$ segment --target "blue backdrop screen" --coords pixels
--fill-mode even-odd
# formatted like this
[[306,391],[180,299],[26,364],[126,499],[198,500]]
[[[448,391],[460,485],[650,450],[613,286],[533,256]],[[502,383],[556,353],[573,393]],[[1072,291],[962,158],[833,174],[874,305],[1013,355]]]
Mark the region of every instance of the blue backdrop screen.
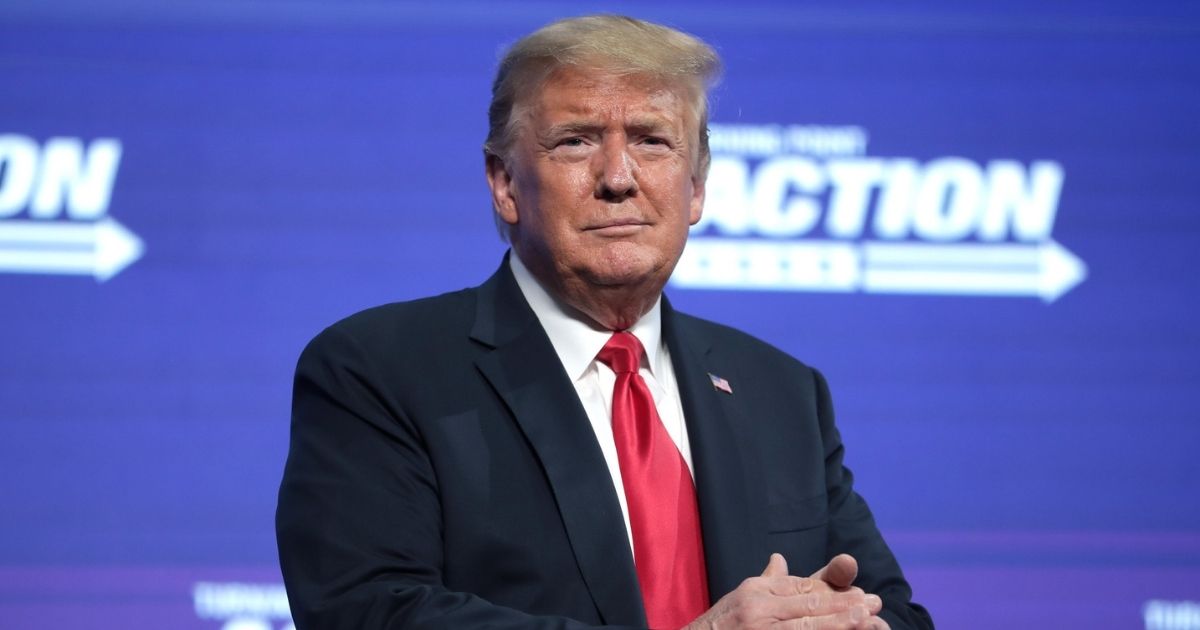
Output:
[[[696,33],[720,50],[727,70],[712,99],[712,165],[705,214],[667,291],[677,308],[748,330],[824,371],[831,383],[851,469],[922,601],[942,627],[1200,628],[1200,324],[1200,193],[1200,13],[1190,4],[1065,3],[783,3],[657,2],[572,6],[569,11],[623,10]],[[0,627],[281,629],[289,626],[272,531],[275,493],[286,453],[291,372],[300,348],[324,326],[363,307],[477,285],[497,267],[505,248],[493,228],[481,159],[491,78],[500,47],[559,15],[542,3],[157,3],[7,2],[0,13],[0,463]]]

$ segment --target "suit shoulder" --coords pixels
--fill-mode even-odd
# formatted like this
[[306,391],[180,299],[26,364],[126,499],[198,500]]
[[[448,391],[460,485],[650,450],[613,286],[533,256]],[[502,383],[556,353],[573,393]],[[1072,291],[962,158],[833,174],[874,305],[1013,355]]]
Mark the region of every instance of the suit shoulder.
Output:
[[399,344],[409,347],[440,344],[452,337],[461,337],[468,328],[474,313],[476,289],[464,289],[439,295],[408,301],[390,303],[365,309],[341,319],[322,330],[309,342],[306,352],[322,347],[351,343],[369,351],[394,348]]
[[723,354],[738,357],[748,361],[756,361],[767,365],[782,366],[808,371],[816,371],[803,362],[768,342],[736,328],[724,324],[675,311],[677,325],[687,334],[693,338],[706,339],[712,344],[713,348]]

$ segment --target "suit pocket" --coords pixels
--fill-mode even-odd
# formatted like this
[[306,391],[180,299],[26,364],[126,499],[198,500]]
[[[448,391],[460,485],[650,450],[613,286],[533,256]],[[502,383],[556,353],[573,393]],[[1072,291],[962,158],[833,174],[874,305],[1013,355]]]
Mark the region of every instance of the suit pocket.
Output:
[[768,533],[776,533],[805,530],[822,526],[828,523],[828,499],[825,493],[799,500],[768,504]]

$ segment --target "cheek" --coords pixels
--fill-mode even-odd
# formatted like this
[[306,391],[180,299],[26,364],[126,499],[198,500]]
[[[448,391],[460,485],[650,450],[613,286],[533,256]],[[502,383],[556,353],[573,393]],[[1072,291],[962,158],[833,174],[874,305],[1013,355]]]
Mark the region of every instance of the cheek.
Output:
[[662,212],[689,219],[692,214],[692,203],[695,190],[691,175],[691,169],[677,164],[670,164],[654,173],[655,181],[664,182],[659,189]]
[[531,173],[538,186],[544,189],[550,190],[559,188],[576,176],[577,167],[575,162],[566,160],[556,155],[540,155],[533,158],[534,167]]
[[538,184],[539,208],[545,222],[569,222],[578,209],[590,198],[593,184],[586,170],[582,168],[560,168],[548,173],[543,173]]
[[577,197],[585,192],[590,191],[592,186],[592,179],[585,165],[579,164],[563,169],[553,183],[563,196]]

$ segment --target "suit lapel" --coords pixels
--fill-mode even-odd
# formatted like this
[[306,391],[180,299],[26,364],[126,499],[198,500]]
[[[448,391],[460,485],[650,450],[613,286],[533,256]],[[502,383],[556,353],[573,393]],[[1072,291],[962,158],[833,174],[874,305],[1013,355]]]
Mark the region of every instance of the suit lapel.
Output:
[[[768,559],[768,542],[761,524],[766,522],[762,473],[739,428],[740,423],[753,420],[741,417],[736,403],[737,379],[712,351],[709,340],[702,337],[685,317],[675,313],[664,297],[663,310],[663,332],[677,377],[693,459],[710,594],[714,601],[735,588],[745,578],[760,574]],[[717,391],[709,374],[730,378],[735,394]]]
[[605,624],[645,625],[645,615],[619,504],[603,456],[582,406],[548,338],[525,301],[509,269],[506,257],[501,269],[480,288],[477,315],[472,338],[494,349],[477,359],[478,368],[510,410],[544,468],[560,512],[580,571]]

